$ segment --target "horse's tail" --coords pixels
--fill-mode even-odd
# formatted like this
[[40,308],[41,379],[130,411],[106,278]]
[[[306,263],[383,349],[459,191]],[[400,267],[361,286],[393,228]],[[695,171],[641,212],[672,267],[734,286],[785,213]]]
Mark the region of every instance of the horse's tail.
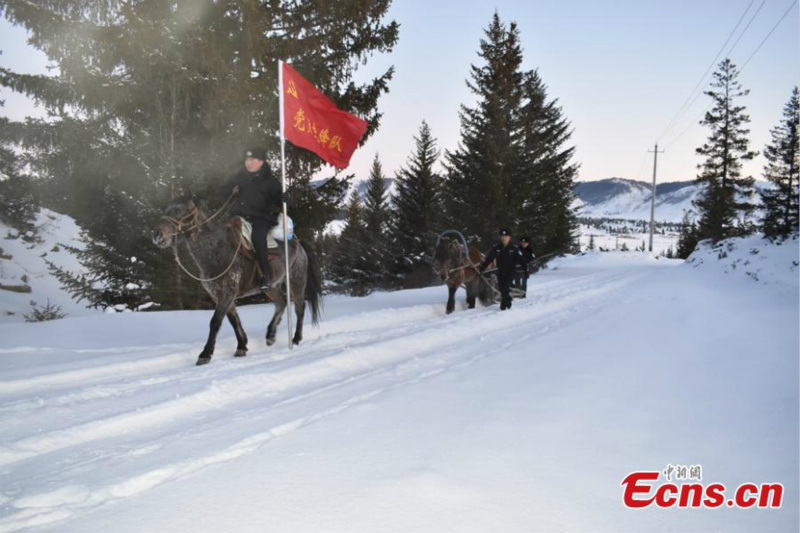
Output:
[[483,306],[489,306],[493,304],[495,300],[492,288],[489,283],[483,275],[478,275],[478,296]]
[[307,264],[307,279],[304,299],[311,305],[312,317],[312,324],[317,325],[319,321],[322,295],[322,280],[318,258],[309,245],[304,241],[299,241],[305,251],[308,259]]

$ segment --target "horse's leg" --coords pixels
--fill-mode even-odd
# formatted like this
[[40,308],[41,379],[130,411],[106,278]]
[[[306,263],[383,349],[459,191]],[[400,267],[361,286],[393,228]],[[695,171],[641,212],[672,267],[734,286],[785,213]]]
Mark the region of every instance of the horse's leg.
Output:
[[210,322],[210,329],[207,342],[197,360],[197,366],[209,363],[213,354],[216,342],[216,338],[224,318],[228,313],[233,304],[235,297],[235,291],[231,291],[227,294],[223,294],[217,300],[215,311]]
[[303,335],[303,327],[306,304],[304,297],[299,295],[299,299],[294,300],[294,304],[297,322],[295,332],[293,339],[293,343],[297,345],[301,342]]
[[275,312],[272,319],[269,324],[267,331],[266,338],[267,345],[270,346],[276,342],[276,335],[277,329],[281,321],[283,313],[287,306],[285,297],[278,287],[278,289],[273,288],[268,295],[275,305]]
[[446,307],[446,313],[449,314],[453,312],[455,308],[455,294],[459,286],[455,284],[452,285],[448,284],[448,293],[449,291],[448,299]]
[[243,328],[235,305],[232,305],[227,315],[229,321],[235,332],[237,340],[237,348],[234,354],[235,357],[242,357],[246,356],[248,339],[246,334]]
[[467,297],[468,309],[474,309],[476,302],[477,284],[475,278],[466,284]]

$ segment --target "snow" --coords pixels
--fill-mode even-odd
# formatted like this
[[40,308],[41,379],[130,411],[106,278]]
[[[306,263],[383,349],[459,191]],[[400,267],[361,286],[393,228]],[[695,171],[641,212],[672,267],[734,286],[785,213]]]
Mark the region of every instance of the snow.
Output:
[[[700,265],[639,253],[592,253],[559,259],[529,279],[529,297],[502,314],[494,307],[466,311],[462,292],[455,314],[444,315],[444,287],[373,294],[366,298],[327,297],[321,327],[307,327],[303,344],[290,352],[285,337],[268,349],[262,339],[272,305],[247,306],[239,310],[251,344],[247,358],[232,358],[236,343],[227,323],[220,334],[215,357],[207,367],[193,366],[206,338],[209,311],[96,314],[43,323],[0,325],[0,532],[211,531],[796,531],[798,527],[798,309],[798,274],[788,258],[798,256],[797,240],[778,246],[759,240],[737,242],[727,258],[707,249]],[[702,464],[705,483],[782,482],[787,492],[781,510],[628,510],[621,504],[621,479],[634,470],[658,470],[676,464]],[[763,263],[758,282],[725,266],[748,253],[756,245]]]
[[[595,249],[622,253],[621,248],[626,245],[629,252],[634,253],[637,248],[641,248],[644,241],[646,247],[649,246],[649,230],[645,229],[645,233],[630,231],[611,232],[603,228],[595,227],[579,224],[580,234],[578,238],[581,250],[586,250],[593,236]],[[666,253],[670,246],[675,252],[679,238],[678,234],[674,232],[667,232],[663,235],[656,230],[653,237],[653,252],[657,254]]]
[[798,265],[798,237],[795,236],[789,240],[772,243],[760,235],[754,235],[749,237],[728,239],[715,244],[710,241],[702,241],[687,260],[687,265],[716,273],[721,273],[726,276],[745,277],[760,284],[784,286],[790,289],[795,285],[799,274]]
[[[593,218],[614,218],[632,220],[650,220],[652,186],[648,183],[619,178],[612,178],[604,181],[609,189],[614,191],[592,203],[587,202],[577,197],[573,203],[573,208],[580,208],[578,216]],[[658,186],[666,186],[667,192],[659,190],[656,197],[654,219],[660,222],[681,223],[685,211],[695,212],[693,204],[703,187],[692,182],[684,183],[666,183]],[[756,181],[755,186],[756,193],[748,200],[759,206],[761,204],[759,192],[770,186],[766,181]]]
[[325,229],[323,233],[324,235],[339,236],[347,223],[343,220],[337,220],[339,219],[329,222]]
[[85,272],[75,256],[65,249],[65,245],[81,249],[85,245],[79,240],[80,228],[71,217],[42,208],[36,216],[35,223],[38,229],[38,236],[42,242],[27,242],[20,237],[11,238],[19,234],[16,230],[0,222],[0,246],[5,256],[11,256],[11,259],[0,259],[0,285],[30,285],[31,293],[19,293],[0,290],[0,324],[10,322],[19,323],[24,321],[24,316],[32,311],[31,301],[35,302],[41,307],[49,304],[60,306],[62,311],[69,316],[87,316],[98,312],[85,307],[85,302],[75,302],[68,293],[62,289],[58,280],[49,273],[46,261],[50,261],[68,271],[80,273]]

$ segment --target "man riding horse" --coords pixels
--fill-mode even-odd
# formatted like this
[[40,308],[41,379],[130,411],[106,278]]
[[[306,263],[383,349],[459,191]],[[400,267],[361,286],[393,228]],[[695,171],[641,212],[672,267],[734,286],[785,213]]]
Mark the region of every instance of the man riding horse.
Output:
[[244,166],[231,177],[226,184],[219,188],[218,194],[226,198],[233,194],[237,197],[230,214],[240,216],[248,221],[252,226],[252,241],[257,262],[262,272],[260,290],[270,290],[270,274],[267,245],[267,235],[272,228],[277,225],[279,215],[282,211],[282,202],[289,200],[282,191],[282,186],[265,161],[267,152],[261,148],[250,148],[244,152]]

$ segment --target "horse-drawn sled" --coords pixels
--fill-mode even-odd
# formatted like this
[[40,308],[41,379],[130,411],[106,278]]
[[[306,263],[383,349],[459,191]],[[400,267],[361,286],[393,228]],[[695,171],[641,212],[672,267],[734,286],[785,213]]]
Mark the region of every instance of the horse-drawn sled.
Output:
[[[456,230],[446,230],[439,234],[434,251],[434,261],[435,267],[441,279],[446,283],[449,292],[446,310],[448,314],[453,312],[455,308],[455,294],[459,288],[464,288],[467,293],[467,303],[469,309],[473,309],[478,298],[485,307],[500,301],[501,295],[495,276],[490,275],[496,272],[496,267],[480,273],[480,266],[483,260],[483,254],[473,246],[469,246],[466,239],[462,233]],[[510,289],[511,298],[519,298],[525,296],[525,292],[515,286]]]

